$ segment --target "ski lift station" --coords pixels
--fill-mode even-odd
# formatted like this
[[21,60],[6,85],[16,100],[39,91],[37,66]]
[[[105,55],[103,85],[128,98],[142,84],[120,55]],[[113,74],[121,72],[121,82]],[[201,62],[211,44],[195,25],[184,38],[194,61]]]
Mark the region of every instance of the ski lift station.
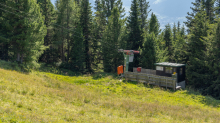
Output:
[[138,54],[139,52],[140,51],[128,50],[124,50],[120,49],[119,52],[123,52],[124,56],[124,66],[122,66],[122,65],[118,67],[118,75],[122,75],[120,76],[125,77],[126,80],[136,81],[151,84],[156,85],[168,88],[172,88],[175,90],[180,88],[184,89],[185,87],[185,64],[173,63],[166,62],[158,63],[154,63],[155,67],[156,65],[156,70],[148,69],[144,69],[140,67],[136,68],[133,68],[133,72],[128,72],[129,62],[133,62],[134,54]]

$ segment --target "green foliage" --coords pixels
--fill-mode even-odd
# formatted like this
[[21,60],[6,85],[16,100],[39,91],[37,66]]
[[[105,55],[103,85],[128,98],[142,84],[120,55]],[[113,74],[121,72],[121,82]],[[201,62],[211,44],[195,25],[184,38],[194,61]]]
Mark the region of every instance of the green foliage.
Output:
[[[75,34],[74,32],[73,35],[71,39],[71,44],[72,48],[71,46],[70,56],[70,60],[68,61],[69,65],[69,68],[73,71],[82,72],[84,67],[84,49],[83,40],[82,29],[79,27],[78,26],[75,30]],[[81,34],[81,35],[78,34],[82,33]]]
[[52,27],[54,26],[56,13],[55,14],[55,9],[53,5],[50,0],[37,0],[37,2],[39,5],[41,9],[41,12],[44,17],[44,24],[46,25],[47,29],[47,33],[45,37],[44,38],[44,45],[49,47],[50,48],[46,49],[39,59],[39,61],[49,64],[53,64],[53,63],[58,61],[57,53],[58,53],[54,47],[54,42],[53,38],[54,32],[55,31]]
[[200,9],[201,11],[201,12],[196,14],[193,26],[193,27],[190,28],[190,36],[188,44],[189,48],[189,50],[187,54],[189,58],[186,75],[187,75],[187,79],[190,80],[189,84],[193,86],[192,87],[196,88],[203,89],[207,87],[211,84],[210,81],[210,72],[208,68],[208,60],[206,52],[207,48],[207,41],[203,39],[206,35],[207,37],[208,26],[209,22],[207,17],[204,10],[203,12],[201,7]]
[[139,10],[141,14],[140,15],[141,23],[141,27],[142,33],[146,30],[147,30],[148,27],[147,26],[146,19],[147,21],[148,13],[152,10],[148,10],[150,6],[149,4],[150,3],[145,0],[138,0],[140,10]]
[[103,57],[104,60],[103,61],[104,71],[107,72],[116,72],[119,61],[122,58],[119,58],[119,53],[117,51],[120,47],[120,40],[119,40],[121,33],[121,25],[123,25],[123,21],[120,19],[120,15],[119,11],[116,7],[114,8],[113,9],[111,13],[113,13],[112,14],[109,19],[109,21],[107,25],[107,27],[103,35],[102,49]]
[[156,40],[155,42],[156,38],[154,34],[155,33],[152,33],[148,35],[145,38],[144,45],[143,43],[143,48],[141,50],[141,66],[144,68],[151,69],[155,69],[154,63],[156,62],[156,49],[155,51],[156,45],[155,47]]
[[165,44],[165,48],[167,48],[168,52],[167,50],[168,54],[167,52],[168,56],[168,62],[173,62],[173,57],[172,59],[173,55],[173,48],[172,44],[173,40],[172,39],[172,35],[171,28],[169,24],[168,23],[165,27],[164,32],[164,38]]
[[152,31],[155,35],[156,37],[159,33],[160,31],[159,27],[160,29],[160,25],[158,20],[155,14],[154,15],[152,11],[151,17],[149,23],[149,33],[152,33]]
[[[127,49],[132,50],[139,50],[139,48],[142,48],[143,38],[143,33],[141,27],[140,13],[139,8],[138,0],[133,0],[131,5],[130,14],[127,20],[128,24],[127,22],[127,28],[129,33],[128,34],[127,45]],[[133,67],[138,67],[140,63],[139,59],[137,58],[141,55],[134,55],[134,59],[133,62],[129,63],[129,71],[132,71]]]
[[91,31],[92,23],[92,14],[91,7],[89,1],[90,0],[83,0],[82,2],[81,0],[80,7],[80,26],[81,26],[84,38],[84,45],[85,49],[84,51],[85,55],[86,69],[89,71],[87,72],[92,72],[91,61],[91,56],[89,55],[91,55],[90,51],[91,47],[91,41],[92,41],[91,39],[92,35]]
[[[14,13],[7,13],[9,12],[2,13],[2,21],[1,23],[5,26],[1,27],[7,32],[7,40],[4,41],[9,48],[10,45],[10,50],[6,48],[11,54],[10,55],[10,60],[15,61],[16,58],[19,63],[23,62],[30,67],[33,66],[40,56],[46,48],[43,44],[44,43],[43,38],[45,37],[46,33],[46,28],[44,24],[43,17],[40,12],[40,8],[36,2],[36,1],[32,0],[28,1],[22,0],[17,2],[11,1],[7,1],[5,4],[16,9],[18,9],[24,12],[20,13],[15,10],[8,10]],[[13,15],[16,14],[18,15]]]

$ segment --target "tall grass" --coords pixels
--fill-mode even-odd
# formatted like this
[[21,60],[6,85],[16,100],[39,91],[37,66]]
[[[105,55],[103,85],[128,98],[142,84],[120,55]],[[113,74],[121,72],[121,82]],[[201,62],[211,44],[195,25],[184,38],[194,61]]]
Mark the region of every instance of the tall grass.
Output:
[[92,75],[71,76],[54,74],[55,73],[33,71],[28,74],[24,74],[19,72],[0,68],[0,122],[70,122],[124,122],[130,123],[139,122],[212,122],[216,123],[220,121],[220,101],[208,96],[203,96],[197,92],[190,90],[182,90],[174,92],[174,91],[133,82],[128,82],[120,80],[113,74],[99,73]]

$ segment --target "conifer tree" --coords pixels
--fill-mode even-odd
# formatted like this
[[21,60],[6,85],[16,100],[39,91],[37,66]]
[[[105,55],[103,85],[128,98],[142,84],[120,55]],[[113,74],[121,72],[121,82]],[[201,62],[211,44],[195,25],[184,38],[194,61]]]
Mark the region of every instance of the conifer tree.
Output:
[[[5,28],[4,24],[5,22],[5,18],[3,16],[5,12],[4,10],[0,9],[0,59],[4,60],[8,60],[9,58],[8,59],[9,45],[9,41],[7,37],[7,33],[4,28]],[[4,9],[7,9],[3,6],[6,4],[6,0],[0,0],[0,7]]]
[[[69,0],[58,0],[57,2],[56,0],[57,15],[56,24],[54,24],[55,28],[59,28],[57,29],[56,30],[55,39],[53,40],[57,41],[55,43],[59,51],[60,57],[62,61],[62,67],[69,64],[68,63],[70,58],[71,46],[72,42],[71,44],[71,36],[75,27],[80,26],[80,19],[79,21],[80,15],[80,9],[75,1]],[[66,67],[68,68],[67,65]],[[75,35],[77,35],[76,33]],[[80,36],[80,33],[79,34]]]
[[[143,38],[141,30],[141,26],[140,17],[139,19],[140,14],[138,2],[137,0],[132,0],[131,9],[130,14],[128,18],[128,22],[127,27],[129,32],[128,36],[127,45],[127,49],[138,50],[140,48],[142,48]],[[130,67],[131,66],[130,68],[129,66],[130,70],[132,70],[134,66],[135,67],[139,66],[139,61],[137,57],[140,55],[135,55],[134,57],[134,61],[130,63]]]
[[155,48],[156,48],[155,46],[156,38],[154,34],[155,33],[151,33],[145,37],[145,40],[143,44],[143,48],[141,50],[141,66],[148,69],[154,69],[154,64],[156,61],[156,53]]
[[[116,72],[118,64],[119,64],[119,60],[120,58],[118,57],[119,55],[117,51],[119,48],[120,41],[119,38],[121,34],[121,29],[123,22],[120,18],[120,14],[118,9],[115,7],[114,7],[111,13],[112,13],[109,19],[109,22],[105,31],[104,34],[102,46],[103,59],[104,71],[107,72]],[[106,45],[109,44],[111,45]]]
[[168,62],[172,62],[173,60],[172,56],[173,58],[172,54],[173,56],[172,52],[173,54],[172,42],[172,35],[171,28],[169,24],[168,23],[165,27],[164,34],[165,47],[168,48],[168,58],[169,56]]
[[91,49],[90,50],[91,46],[91,38],[92,34],[91,32],[92,20],[92,16],[91,7],[89,1],[90,0],[83,0],[82,2],[81,0],[80,7],[81,7],[80,14],[80,25],[81,25],[84,38],[84,43],[85,51],[84,49],[85,54],[86,70],[87,68],[88,72],[92,72],[91,61],[90,53]]
[[149,7],[149,2],[148,2],[145,0],[138,0],[139,4],[140,12],[141,25],[141,29],[143,33],[145,29],[146,30],[147,29],[146,25],[146,21],[148,16],[148,13],[152,10],[148,10],[150,6]]
[[122,18],[126,15],[124,14],[125,10],[122,5],[122,1],[120,0],[105,0],[101,3],[104,4],[103,8],[104,6],[104,11],[106,15],[106,18],[109,18],[111,15],[111,11],[112,11],[114,7],[117,7],[119,11],[121,19]]
[[220,61],[220,42],[220,20],[218,19],[216,24],[211,25],[213,26],[212,28],[214,32],[214,33],[210,31],[209,34],[211,34],[207,36],[207,40],[211,40],[209,50],[208,49],[209,55],[209,71],[213,72],[210,75],[212,80],[210,81],[211,85],[205,90],[205,94],[211,95],[212,96],[218,99],[220,99],[220,93],[219,95],[220,87]]
[[160,25],[158,20],[155,14],[152,13],[151,16],[149,24],[149,33],[152,33],[152,31],[155,35],[156,37],[159,33],[160,31],[159,27],[160,29]]
[[156,51],[156,61],[157,63],[162,62],[167,62],[169,60],[168,51],[168,47],[166,47],[166,41],[164,39],[164,31],[163,31],[157,36],[156,45],[156,49],[155,47]]
[[[176,39],[174,43],[173,44],[173,61],[177,63],[181,63],[186,64],[187,60],[188,60],[187,53],[187,44],[185,39],[185,35],[184,32],[177,32],[176,35]],[[184,28],[183,26],[181,30],[185,29]]]
[[174,22],[173,31],[172,29],[173,37],[173,43],[174,41],[174,44],[177,37],[177,32],[178,34],[177,30],[176,25]]
[[84,45],[82,39],[83,41],[83,36],[81,27],[79,26],[77,26],[75,30],[72,33],[72,35],[70,41],[71,50],[70,51],[69,68],[73,71],[79,72],[83,72],[84,66],[84,56],[85,58],[84,51]]
[[40,61],[42,61],[46,63],[51,63],[57,61],[56,54],[54,54],[55,50],[53,49],[52,44],[54,44],[53,40],[54,30],[52,29],[55,19],[55,9],[53,5],[50,0],[37,0],[37,2],[40,6],[41,8],[41,12],[44,17],[44,24],[46,25],[47,29],[47,34],[44,38],[44,44],[45,46],[49,46],[50,47],[46,50],[44,52],[41,56],[40,59]]
[[208,26],[209,24],[209,20],[207,17],[203,7],[201,5],[199,9],[201,11],[198,13],[196,13],[193,25],[191,26],[194,26],[190,28],[190,36],[188,44],[189,48],[187,55],[189,56],[189,60],[188,62],[186,76],[189,81],[189,83],[192,87],[202,89],[204,89],[209,86],[210,82],[209,81],[209,70],[207,64],[207,57],[206,53],[207,49],[207,43],[204,39],[207,35]]
[[44,42],[43,40],[46,34],[46,26],[44,25],[44,21],[41,13],[40,12],[40,8],[38,4],[37,4],[35,0],[28,0],[30,1],[24,0],[17,0],[13,1],[7,1],[5,4],[15,9],[12,10],[11,8],[10,13],[5,11],[2,15],[2,19],[3,17],[6,21],[2,22],[4,26],[4,31],[8,32],[7,33],[7,36],[8,42],[10,46],[10,52],[14,53],[13,60],[17,59],[16,60],[20,63],[27,63],[27,65],[29,65],[37,61],[39,56],[42,54],[46,47],[45,48],[43,44]]

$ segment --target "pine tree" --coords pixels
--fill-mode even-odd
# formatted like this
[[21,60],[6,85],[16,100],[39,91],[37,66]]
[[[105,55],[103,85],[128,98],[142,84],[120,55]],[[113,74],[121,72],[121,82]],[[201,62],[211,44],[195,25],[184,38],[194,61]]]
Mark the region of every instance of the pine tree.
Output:
[[44,24],[43,18],[40,12],[40,8],[36,2],[37,1],[31,0],[27,1],[27,0],[17,0],[13,1],[8,1],[7,0],[6,5],[11,7],[15,9],[12,10],[11,8],[10,12],[5,12],[2,16],[5,20],[3,23],[5,31],[7,32],[7,36],[8,42],[10,46],[10,51],[14,54],[13,58],[14,61],[16,58],[19,63],[23,63],[23,62],[28,65],[29,65],[37,61],[39,56],[42,54],[46,47],[45,48],[43,44],[44,42],[43,40],[46,34],[46,27]]
[[[0,59],[4,60],[8,60],[9,59],[8,55],[9,51],[9,42],[7,32],[6,32],[4,24],[6,19],[3,17],[3,16],[5,12],[4,10],[0,9]],[[0,5],[1,9],[3,7],[3,9],[8,9],[4,7],[5,3],[6,5],[6,0],[0,0]]]
[[177,37],[177,32],[178,34],[177,30],[176,25],[174,22],[173,31],[172,29],[173,37],[173,41],[174,43]]
[[210,83],[209,82],[210,72],[207,65],[207,57],[206,53],[207,49],[207,43],[204,39],[207,35],[208,26],[209,24],[209,20],[206,15],[206,13],[207,12],[203,11],[203,7],[201,7],[199,8],[200,12],[195,15],[195,19],[193,21],[195,22],[190,29],[190,36],[188,44],[189,48],[187,55],[189,56],[189,60],[188,62],[186,76],[189,81],[189,83],[192,87],[202,89],[204,89],[209,86]]
[[[104,34],[102,46],[103,59],[104,71],[107,72],[116,72],[118,64],[119,64],[119,60],[120,58],[118,57],[119,55],[117,51],[119,49],[119,45],[120,43],[119,38],[121,34],[121,29],[123,22],[124,21],[120,20],[120,15],[119,11],[116,7],[112,10],[111,14],[112,13],[109,19],[109,22],[105,31]],[[106,45],[109,44],[111,45]]]
[[149,2],[148,2],[145,0],[138,0],[139,4],[140,11],[141,15],[140,13],[141,25],[141,29],[143,33],[145,29],[146,30],[147,29],[146,25],[146,21],[148,16],[148,13],[152,10],[148,10],[150,6],[149,7]]
[[[71,0],[65,0],[59,1],[60,0],[56,1],[57,15],[58,15],[57,17],[56,24],[54,24],[56,30],[55,39],[55,44],[59,51],[60,57],[62,61],[62,65],[60,66],[67,68],[68,70],[68,63],[70,59],[70,54],[72,45],[71,40],[72,30],[78,26],[80,26],[80,19],[79,21],[80,13],[80,9],[78,6],[78,4]],[[75,35],[77,35],[76,33]],[[80,36],[80,33],[79,34]]]
[[205,4],[204,7],[205,5],[206,15],[207,15],[210,22],[211,23],[215,22],[214,21],[215,16],[214,18],[215,15],[214,12],[215,12],[215,8],[214,5],[216,0],[207,0],[203,3]]
[[70,41],[71,50],[70,51],[70,57],[69,64],[68,64],[70,69],[73,71],[78,72],[83,72],[84,66],[84,50],[83,37],[82,30],[80,26],[77,26],[75,30],[72,33],[72,35]]
[[53,5],[50,0],[37,0],[38,5],[39,4],[41,8],[41,12],[44,17],[44,24],[46,25],[47,29],[47,34],[44,38],[44,44],[45,46],[49,46],[49,48],[43,52],[45,53],[41,55],[40,60],[41,61],[42,61],[46,63],[50,63],[55,62],[57,61],[56,54],[52,53],[54,52],[54,50],[52,46],[53,42],[54,44],[53,39],[54,31],[52,27],[54,23],[55,19],[55,9]]
[[[140,49],[138,48],[142,48],[142,46],[143,36],[141,30],[141,26],[140,17],[139,19],[140,14],[138,2],[137,0],[133,0],[131,5],[131,9],[130,14],[128,18],[128,22],[127,27],[129,32],[128,36],[127,45],[127,49],[138,50]],[[135,55],[134,58],[133,62],[130,63],[130,67],[131,66],[130,68],[129,66],[130,70],[132,70],[134,66],[135,67],[139,66],[139,62],[138,57],[140,55]]]
[[[189,7],[191,8],[193,12],[191,13],[188,12],[188,14],[187,12],[188,16],[186,16],[187,20],[187,22],[184,22],[188,28],[193,27],[192,26],[194,22],[195,24],[195,16],[198,12],[199,13],[204,10],[206,11],[206,15],[208,16],[210,24],[211,23],[215,22],[214,21],[215,16],[214,12],[215,10],[214,6],[215,0],[195,0],[195,2],[192,2],[192,3],[194,7]],[[201,5],[203,8],[203,10],[200,10]],[[187,31],[188,33],[190,32],[189,28]]]
[[155,14],[152,13],[151,16],[149,24],[149,33],[152,33],[152,31],[155,35],[156,37],[159,33],[160,31],[159,27],[160,29],[160,25],[158,20]]
[[119,11],[121,19],[122,18],[126,15],[124,14],[125,10],[122,5],[122,1],[120,0],[105,0],[101,3],[104,4],[104,10],[106,11],[104,11],[106,15],[106,18],[109,18],[111,16],[111,12],[115,6],[116,7],[117,7]]
[[92,34],[91,32],[92,20],[92,16],[91,7],[89,1],[90,0],[83,0],[80,5],[81,9],[80,14],[80,23],[81,25],[84,38],[85,55],[86,69],[89,71],[87,72],[92,72],[91,61],[90,52],[91,42],[90,44]]
[[154,33],[152,33],[148,35],[145,38],[145,40],[143,44],[143,48],[141,50],[141,66],[148,69],[154,69],[154,64],[156,61],[156,56],[155,43],[156,37],[155,37]]
[[180,27],[181,29],[180,24],[180,22],[178,20],[177,29],[178,34],[180,31]]
[[220,51],[220,20],[218,19],[216,24],[211,25],[212,31],[209,32],[206,40],[207,40],[211,41],[209,46],[210,46],[208,51],[209,61],[209,71],[213,72],[210,74],[211,76],[212,81],[210,81],[211,85],[205,90],[205,94],[211,95],[212,96],[218,99],[220,99],[220,93],[219,95],[220,88],[219,83],[220,85],[220,55],[219,57]]
[[[176,35],[176,39],[174,44],[173,42],[173,61],[177,63],[181,63],[186,64],[187,60],[188,60],[187,53],[187,44],[185,38],[185,34],[180,32],[179,31]],[[184,28],[185,27],[182,27],[182,31]]]
[[169,24],[168,23],[165,27],[164,34],[165,47],[168,48],[168,58],[169,56],[168,62],[173,62],[173,57],[172,59],[173,55],[172,57],[173,53],[172,40],[172,35],[171,28]]
[[164,39],[164,31],[163,31],[157,36],[156,45],[156,49],[155,47],[156,51],[156,61],[157,63],[162,62],[167,62],[169,60],[168,51],[168,47],[166,47],[166,41]]

